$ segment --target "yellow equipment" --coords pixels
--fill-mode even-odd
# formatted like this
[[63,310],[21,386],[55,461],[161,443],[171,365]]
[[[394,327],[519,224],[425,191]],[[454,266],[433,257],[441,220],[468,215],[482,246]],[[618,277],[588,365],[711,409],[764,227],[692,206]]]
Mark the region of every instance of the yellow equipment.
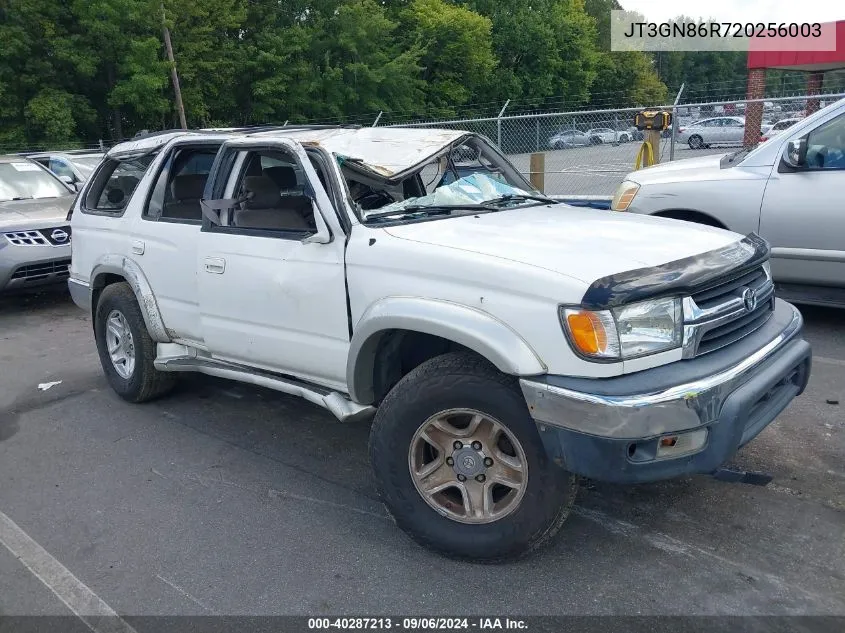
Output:
[[660,132],[667,129],[672,123],[672,112],[657,110],[642,110],[634,115],[634,124],[637,129],[646,133],[642,144],[636,157],[635,170],[656,164],[656,160],[659,156]]

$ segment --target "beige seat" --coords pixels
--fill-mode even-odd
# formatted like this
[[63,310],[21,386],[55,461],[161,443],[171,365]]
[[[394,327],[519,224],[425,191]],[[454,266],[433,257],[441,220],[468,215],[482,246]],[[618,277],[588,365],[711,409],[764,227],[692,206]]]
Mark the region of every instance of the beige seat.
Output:
[[165,202],[162,217],[171,218],[201,220],[202,216],[200,202],[208,175],[198,174],[176,176],[171,183],[172,199]]
[[311,208],[311,200],[305,196],[282,196],[279,187],[269,178],[265,176],[249,176],[244,179],[244,189],[250,196],[241,209],[235,211],[234,218],[234,226],[245,228],[300,231],[315,229],[314,225],[307,222],[304,217],[303,210]]

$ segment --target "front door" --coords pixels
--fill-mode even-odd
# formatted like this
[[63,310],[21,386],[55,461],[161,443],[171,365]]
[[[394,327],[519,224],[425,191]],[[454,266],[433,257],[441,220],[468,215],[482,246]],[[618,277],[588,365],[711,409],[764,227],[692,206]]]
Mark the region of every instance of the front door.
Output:
[[213,186],[216,195],[229,201],[206,215],[199,241],[197,276],[198,280],[201,327],[207,348],[215,358],[259,367],[345,390],[346,359],[350,341],[344,268],[345,238],[340,230],[329,199],[301,145],[287,140],[261,141],[242,139],[224,144],[217,162],[222,166]]
[[[792,170],[779,161],[774,167],[765,191],[761,212],[760,234],[771,243],[773,274],[776,280],[789,283],[845,287],[845,204],[842,197],[845,187],[845,113],[821,122],[807,136],[807,148],[806,169]],[[784,132],[784,147],[797,136]]]

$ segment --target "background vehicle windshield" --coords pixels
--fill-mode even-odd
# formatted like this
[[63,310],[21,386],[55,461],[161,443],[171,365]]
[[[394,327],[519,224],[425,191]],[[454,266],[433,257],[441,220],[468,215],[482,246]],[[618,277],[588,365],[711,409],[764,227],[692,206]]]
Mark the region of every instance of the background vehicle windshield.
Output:
[[52,198],[69,195],[68,189],[59,181],[36,164],[26,161],[17,162],[0,162],[0,201],[27,199]]

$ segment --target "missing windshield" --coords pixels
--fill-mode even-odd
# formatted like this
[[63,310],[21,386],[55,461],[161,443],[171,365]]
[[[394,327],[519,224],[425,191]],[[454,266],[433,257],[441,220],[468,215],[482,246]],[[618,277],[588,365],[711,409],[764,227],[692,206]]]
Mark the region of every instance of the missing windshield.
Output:
[[450,145],[400,180],[389,180],[362,173],[346,162],[341,165],[351,198],[362,220],[369,221],[390,218],[412,219],[416,217],[443,216],[476,211],[490,211],[505,207],[554,202],[535,189],[506,158],[480,137],[472,136]]

